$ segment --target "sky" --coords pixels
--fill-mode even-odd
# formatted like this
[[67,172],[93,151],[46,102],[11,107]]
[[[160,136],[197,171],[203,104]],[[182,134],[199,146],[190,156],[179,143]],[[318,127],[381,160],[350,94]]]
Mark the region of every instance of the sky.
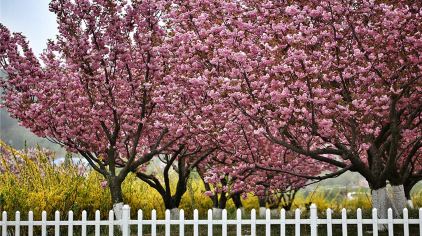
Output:
[[14,32],[20,32],[27,37],[30,42],[30,45],[37,55],[41,53],[46,44],[48,38],[53,39],[57,31],[57,27],[55,15],[49,11],[48,5],[50,1],[48,0],[0,0],[0,22]]
[[[55,15],[48,10],[48,5],[50,0],[0,0],[0,23],[6,26],[11,32],[20,32],[27,37],[35,54],[38,55],[42,52],[46,45],[47,39],[54,39],[57,31],[57,27]],[[18,125],[18,121],[10,117],[5,109],[0,109],[0,138],[10,145],[16,148],[22,148],[26,145],[30,146],[41,145],[56,151],[59,156],[63,155],[64,151],[62,149],[45,139],[38,138],[27,129]]]

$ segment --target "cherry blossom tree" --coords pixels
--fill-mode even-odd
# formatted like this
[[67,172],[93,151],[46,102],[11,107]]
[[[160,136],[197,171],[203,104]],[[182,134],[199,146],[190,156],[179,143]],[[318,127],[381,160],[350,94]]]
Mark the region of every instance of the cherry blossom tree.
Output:
[[160,1],[91,1],[79,0],[73,1],[53,0],[50,4],[50,10],[57,15],[59,33],[55,40],[50,40],[40,60],[34,55],[24,36],[18,33],[12,33],[4,26],[0,25],[0,64],[7,74],[7,78],[2,78],[3,97],[8,111],[26,127],[39,136],[48,138],[64,146],[71,151],[80,153],[88,161],[92,168],[102,174],[107,181],[117,218],[120,218],[123,199],[121,184],[130,171],[134,171],[180,139],[178,123],[172,121],[172,116],[165,112],[172,109],[162,98],[168,91],[162,84],[166,74],[166,52],[161,46],[167,33],[160,24],[161,14],[167,3]]
[[421,3],[404,1],[346,1],[334,0],[290,2],[286,1],[200,1],[178,2],[174,10],[177,26],[175,37],[180,38],[194,66],[190,68],[207,80],[213,79],[215,87],[210,93],[226,102],[234,113],[241,113],[255,127],[257,132],[275,144],[297,154],[298,159],[306,158],[338,168],[333,177],[348,170],[359,172],[368,182],[372,190],[373,206],[380,209],[380,217],[386,217],[387,209],[391,202],[385,190],[387,179],[396,189],[393,199],[396,210],[404,207],[403,177],[407,173],[410,160],[420,159],[422,98],[421,93],[421,70],[422,28]]

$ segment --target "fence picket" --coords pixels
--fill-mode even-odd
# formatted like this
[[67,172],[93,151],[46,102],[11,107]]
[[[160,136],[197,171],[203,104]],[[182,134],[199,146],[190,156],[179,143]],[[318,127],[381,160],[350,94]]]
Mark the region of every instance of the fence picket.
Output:
[[280,214],[280,236],[284,236],[285,234],[285,228],[286,220],[285,209],[283,209],[285,208],[281,209]]
[[87,213],[84,209],[82,212],[82,213],[81,234],[82,236],[86,236],[87,232],[87,228],[86,224],[87,220]]
[[180,221],[179,228],[179,236],[184,236],[184,218],[185,218],[184,214],[184,210],[182,208],[179,213],[180,214],[179,217]]
[[226,209],[223,209],[222,212],[222,236],[227,236],[227,213]]
[[419,209],[419,227],[420,233],[418,234],[422,235],[422,207],[420,208]]
[[42,236],[46,236],[47,234],[47,227],[46,223],[47,219],[47,215],[46,211],[42,211],[42,219],[41,234]]
[[270,222],[271,218],[271,214],[270,209],[266,209],[265,226],[266,224],[266,236],[270,236],[271,234],[271,226]]
[[[309,218],[301,219],[301,212],[299,208],[295,209],[294,214],[294,219],[286,219],[286,210],[280,209],[280,218],[276,219],[271,219],[271,211],[266,209],[264,219],[256,219],[256,209],[251,209],[250,220],[243,218],[241,209],[236,209],[236,218],[227,220],[227,209],[222,209],[222,219],[217,222],[213,220],[213,211],[208,209],[207,220],[199,220],[199,214],[197,209],[194,210],[193,220],[186,220],[184,210],[180,209],[178,221],[171,219],[171,211],[165,210],[165,220],[157,220],[157,213],[154,209],[151,214],[151,220],[143,221],[143,210],[138,210],[137,220],[130,220],[130,207],[127,205],[123,206],[122,219],[116,221],[114,215],[113,211],[109,211],[108,220],[101,220],[101,216],[100,211],[95,210],[95,219],[91,221],[87,219],[87,212],[84,210],[80,221],[73,222],[73,212],[69,210],[67,219],[61,219],[59,210],[54,212],[54,220],[48,220],[46,211],[42,212],[40,221],[34,221],[33,211],[29,211],[27,220],[22,220],[19,210],[15,212],[15,216],[13,221],[8,220],[8,215],[6,211],[2,211],[1,230],[1,235],[10,235],[21,236],[22,227],[28,227],[27,236],[34,236],[34,227],[41,226],[40,236],[47,236],[47,232],[55,236],[60,236],[60,231],[63,227],[68,229],[68,236],[73,235],[74,225],[81,226],[80,236],[86,236],[88,228],[95,230],[89,235],[98,236],[102,235],[101,230],[101,225],[108,225],[109,236],[114,235],[114,225],[118,224],[122,236],[130,236],[130,225],[137,225],[137,236],[142,235],[144,225],[151,226],[151,236],[157,236],[157,225],[163,225],[164,235],[169,236],[175,234],[172,231],[173,225],[178,225],[179,236],[185,235],[185,230],[186,224],[193,226],[193,235],[198,236],[200,225],[207,225],[207,233],[209,236],[213,235],[213,228],[215,224],[221,225],[222,232],[221,235],[228,236],[228,227],[236,227],[236,234],[232,231],[233,235],[240,236],[245,232],[244,223],[250,224],[250,230],[247,234],[252,236],[256,236],[257,225],[265,225],[265,236],[271,236],[271,224],[279,225],[280,229],[280,235],[286,235],[286,225],[294,226],[295,236],[299,236],[302,234],[301,230],[302,225],[306,225],[311,230],[307,232],[310,236],[318,236],[318,225],[322,224],[327,227],[326,236],[333,236],[333,224],[341,225],[342,236],[348,236],[348,228],[353,228],[356,224],[357,231],[356,236],[364,236],[363,224],[372,224],[372,235],[378,236],[379,232],[380,226],[385,225],[389,236],[395,235],[394,229],[394,225],[402,225],[404,236],[414,235],[417,231],[422,236],[422,208],[419,209],[419,218],[413,218],[409,219],[409,213],[407,208],[403,209],[403,219],[395,219],[392,208],[388,209],[387,219],[378,219],[377,209],[372,209],[372,218],[367,219],[363,219],[362,213],[362,209],[358,208],[356,212],[356,219],[348,219],[347,211],[344,207],[341,211],[341,218],[333,219],[333,211],[327,208],[326,215],[326,220],[319,220],[317,208],[313,203],[310,207],[310,213]],[[257,234],[264,234],[263,230]]]
[[2,235],[7,235],[7,213],[8,212],[4,211],[2,213]]
[[378,221],[377,210],[375,207],[372,211],[372,215],[373,229],[373,236],[378,236]]
[[122,209],[122,236],[130,236],[130,229],[129,225],[130,217],[130,209],[129,205],[124,205]]
[[165,236],[170,236],[170,210],[168,209],[166,209],[165,214]]
[[33,213],[34,212],[30,211],[28,213],[28,236],[33,236]]
[[54,227],[55,236],[60,236],[60,213],[59,211],[55,211],[55,229]]
[[143,226],[142,222],[143,218],[143,213],[141,209],[139,209],[137,215],[137,234],[138,236],[142,236],[143,234]]
[[[208,211],[208,236],[212,236],[213,234],[213,222],[212,211],[210,208]],[[181,234],[180,236],[182,236]]]
[[300,215],[301,213],[299,208],[298,207],[295,211],[295,236],[301,236],[300,230],[301,226],[300,221],[301,217]]
[[154,208],[151,213],[151,221],[152,219],[151,228],[151,236],[156,236],[156,211]]
[[407,208],[404,208],[403,211],[403,224],[404,236],[409,236],[409,227],[408,212]]
[[109,224],[108,226],[109,236],[113,236],[114,234],[114,212],[115,211],[111,210],[109,212],[108,218]]
[[95,215],[95,236],[100,236],[100,211],[98,210],[96,210]]
[[194,236],[198,236],[199,235],[198,224],[198,219],[199,219],[198,215],[198,211],[196,208],[194,211]]
[[311,204],[310,209],[310,218],[311,236],[317,236],[317,208],[315,204]]
[[251,236],[256,236],[256,211],[257,210],[253,209],[251,211]]
[[241,209],[238,208],[237,211],[237,223],[236,228],[237,236],[241,236],[242,235],[241,230],[242,232],[242,226],[241,228],[242,222],[242,216]]
[[342,211],[342,234],[343,236],[347,236],[348,235],[347,228],[347,212],[345,208],[343,208]]
[[15,234],[16,236],[20,236],[20,212],[18,211],[16,211],[15,216],[15,223],[16,221],[15,230]]
[[389,208],[388,211],[388,235],[390,236],[394,236],[393,229],[393,212],[391,208]]
[[327,236],[332,236],[332,211],[329,207],[326,211],[327,217]]
[[69,223],[68,228],[68,236],[73,236],[73,211],[69,211],[68,214],[68,219]]
[[359,207],[357,210],[357,230],[358,236],[363,236],[362,220],[362,211]]

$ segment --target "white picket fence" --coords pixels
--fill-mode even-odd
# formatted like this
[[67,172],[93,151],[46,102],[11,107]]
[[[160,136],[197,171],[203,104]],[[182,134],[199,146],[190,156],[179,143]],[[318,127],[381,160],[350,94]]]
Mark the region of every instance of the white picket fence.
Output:
[[[294,225],[294,235],[299,236],[307,234],[313,236],[318,236],[318,231],[323,229],[327,236],[333,236],[333,226],[337,225],[341,225],[341,231],[344,236],[348,236],[348,227],[354,226],[357,230],[356,232],[358,236],[364,235],[363,225],[372,225],[372,235],[378,235],[379,227],[383,227],[387,226],[389,236],[396,235],[393,229],[395,225],[402,225],[403,232],[399,233],[405,236],[414,235],[418,234],[422,236],[422,208],[419,209],[419,219],[409,219],[407,209],[403,209],[403,217],[400,219],[394,219],[392,210],[389,209],[387,219],[378,219],[376,208],[372,212],[372,218],[363,220],[361,208],[357,210],[357,219],[351,219],[347,218],[347,210],[343,208],[341,219],[332,219],[332,210],[328,209],[326,213],[326,218],[318,218],[317,209],[316,205],[311,204],[309,218],[301,218],[301,211],[297,208],[294,213],[295,217],[292,219],[286,218],[286,212],[281,209],[279,218],[271,218],[270,210],[266,209],[266,217],[263,219],[257,219],[255,209],[252,210],[250,219],[242,219],[242,211],[238,209],[236,219],[227,219],[227,211],[223,210],[222,215],[222,219],[212,219],[212,210],[208,210],[208,219],[199,219],[197,210],[194,211],[193,220],[185,219],[183,210],[180,210],[179,220],[170,219],[170,211],[166,210],[165,219],[157,219],[156,210],[152,210],[151,219],[143,219],[143,214],[142,209],[138,211],[137,219],[130,219],[130,208],[127,204],[123,208],[122,220],[114,220],[113,211],[109,211],[109,220],[101,220],[99,211],[95,211],[95,220],[87,220],[87,212],[83,210],[81,220],[73,220],[74,216],[72,210],[68,214],[67,220],[60,220],[60,213],[56,211],[54,220],[47,220],[47,216],[46,212],[42,212],[42,217],[41,221],[34,221],[32,212],[28,212],[28,219],[22,222],[20,212],[16,212],[14,221],[8,221],[6,212],[2,212],[2,219],[1,223],[2,231],[2,236],[10,235],[8,229],[12,229],[12,235],[21,236],[21,229],[25,228],[28,236],[34,236],[34,227],[41,227],[41,236],[47,236],[47,232],[51,232],[53,230],[47,231],[47,227],[51,228],[54,227],[54,236],[60,236],[60,230],[67,226],[67,235],[72,236],[75,232],[74,227],[78,227],[78,235],[87,236],[87,227],[94,227],[94,232],[88,235],[99,236],[104,234],[104,230],[100,232],[100,227],[107,227],[109,236],[114,235],[114,229],[118,227],[121,231],[121,236],[143,235],[143,231],[147,226],[150,230],[150,235],[157,236],[157,225],[164,225],[164,232],[165,236],[170,236],[171,225],[177,225],[180,236],[185,235],[185,226],[193,227],[193,235],[198,236],[200,225],[207,227],[207,235],[213,235],[213,226],[218,225],[221,227],[221,235],[227,236],[229,225],[236,228],[236,236],[242,236],[242,227],[248,226],[248,235],[260,235],[271,236],[271,226],[277,225],[280,235],[286,235],[286,226],[290,225]],[[418,231],[409,232],[409,225],[418,225]],[[301,226],[305,225],[309,226],[310,230],[306,232],[301,232]],[[257,232],[257,225],[265,226],[265,232],[261,231]],[[324,228],[318,227],[322,225],[326,226]],[[234,232],[229,232],[232,236]]]

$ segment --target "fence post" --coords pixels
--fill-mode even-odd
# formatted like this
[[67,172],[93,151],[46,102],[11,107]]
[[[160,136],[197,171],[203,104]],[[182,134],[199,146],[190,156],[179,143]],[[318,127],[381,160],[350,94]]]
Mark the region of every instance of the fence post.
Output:
[[33,212],[31,211],[29,211],[28,216],[28,236],[33,236]]
[[236,228],[236,234],[237,236],[241,236],[242,235],[241,230],[242,232],[242,226],[241,228],[242,222],[242,213],[240,208],[238,208],[236,214],[237,212],[237,216],[236,219],[237,217]]
[[95,233],[94,231],[95,236],[100,236],[100,231],[101,233],[100,226],[100,219],[101,221],[100,217],[101,219],[100,215],[100,211],[98,210],[96,210],[95,213],[95,231],[94,229]]
[[184,230],[184,219],[185,221],[184,210],[182,209],[180,209],[179,215],[179,219],[180,223],[179,226],[179,234],[180,236],[184,236],[185,235]]
[[60,236],[60,213],[59,211],[55,211],[55,228],[54,233],[55,231],[55,236]]
[[130,209],[129,205],[124,205],[122,209],[122,224],[121,222],[122,230],[122,236],[129,236],[130,234],[129,224],[130,216]]
[[256,211],[257,210],[253,209],[251,211],[251,236],[256,236]]
[[[69,211],[68,214],[68,219],[69,223],[68,228],[68,236],[73,236],[73,211]],[[30,236],[32,236],[31,234]]]
[[301,223],[300,225],[301,217],[301,212],[299,208],[296,208],[295,213],[295,236],[301,236]]
[[390,207],[388,210],[388,235],[390,236],[394,236],[393,227],[393,211]]
[[348,235],[347,222],[347,210],[344,208],[343,208],[341,213],[342,215],[342,234],[343,236],[347,236]]
[[327,236],[332,236],[332,211],[329,207],[326,211],[327,227]]
[[282,208],[280,212],[280,236],[283,236],[287,234],[285,234],[286,220],[286,212],[284,208]]
[[154,208],[151,213],[151,236],[156,236],[156,222],[157,224],[156,220],[157,216],[156,215],[156,211]]
[[271,235],[271,214],[270,209],[266,209],[266,214],[265,221],[266,227],[265,225],[266,230],[266,234],[264,235],[269,236]]
[[170,236],[170,219],[171,219],[170,215],[170,211],[171,210],[167,209],[165,211],[165,236]]
[[375,208],[374,207],[372,211],[372,215],[373,231],[373,236],[378,236],[378,222],[377,209]]
[[357,211],[357,222],[358,236],[362,236],[363,234],[362,218],[362,212],[361,208],[358,208]]
[[4,211],[2,213],[2,225],[3,223],[2,230],[2,235],[7,235],[7,213],[8,212]]
[[419,225],[420,235],[422,235],[422,207],[420,208],[419,209]]
[[16,221],[15,230],[15,234],[16,236],[20,236],[20,212],[18,211],[16,211],[15,216],[15,223]]
[[199,224],[198,219],[199,221],[198,211],[197,209],[194,209],[194,223],[193,228],[194,232],[194,236],[198,236],[199,235],[198,222]]
[[143,211],[140,209],[139,209],[137,214],[138,214],[137,216],[138,220],[137,218],[138,223],[138,227],[137,229],[138,235],[143,235],[143,228],[142,224],[143,216]]
[[[212,236],[213,234],[213,218],[212,211],[210,208],[208,211],[208,236]],[[185,235],[181,235],[179,236],[183,236]]]
[[114,223],[115,225],[114,218],[114,212],[115,211],[111,210],[109,212],[108,222],[108,226],[109,236],[113,236],[114,234]]
[[84,209],[82,212],[81,225],[81,235],[83,236],[87,236],[87,213]]
[[223,209],[222,214],[222,236],[227,236],[227,210],[225,209]]
[[[47,236],[47,215],[46,211],[42,211],[42,215],[41,219],[42,223],[41,228],[41,235],[43,236]],[[82,235],[85,236],[87,235]]]
[[315,204],[311,204],[310,209],[310,220],[311,236],[317,236],[317,208]]
[[404,236],[409,236],[409,227],[408,212],[407,208],[404,208],[403,211],[403,224]]

